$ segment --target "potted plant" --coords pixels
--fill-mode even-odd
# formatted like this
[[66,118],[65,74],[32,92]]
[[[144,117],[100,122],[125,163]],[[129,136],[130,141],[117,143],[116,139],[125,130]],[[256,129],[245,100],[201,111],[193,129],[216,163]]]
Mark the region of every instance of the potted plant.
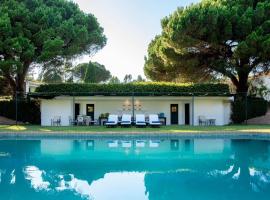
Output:
[[108,119],[109,113],[101,113],[99,117],[99,121],[100,125],[104,125],[104,124]]

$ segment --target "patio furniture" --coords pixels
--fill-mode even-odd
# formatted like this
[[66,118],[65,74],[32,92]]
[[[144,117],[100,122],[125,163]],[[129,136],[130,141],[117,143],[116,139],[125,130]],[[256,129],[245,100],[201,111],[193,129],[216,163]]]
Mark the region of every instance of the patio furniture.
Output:
[[108,120],[105,124],[107,127],[116,127],[118,124],[118,115],[109,115]]
[[136,116],[135,125],[138,127],[145,127],[146,125],[145,115],[143,114],[137,114]]
[[51,125],[54,126],[61,126],[61,116],[54,116],[52,120],[51,118]]
[[121,126],[131,126],[131,115],[129,114],[123,114],[122,117],[121,122]]
[[90,125],[92,120],[91,117],[92,116],[85,116],[84,120],[85,124],[85,125],[89,126]]
[[153,127],[158,127],[163,124],[159,121],[159,118],[157,114],[152,114],[150,115],[149,116],[149,125]]
[[208,119],[208,125],[213,126],[217,125],[216,124],[216,119],[210,118],[212,119]]
[[76,125],[77,121],[72,118],[74,117],[69,116],[69,125],[72,126]]
[[199,116],[199,125],[208,125],[208,119],[204,116]]
[[161,123],[161,124],[165,126],[167,124],[166,120],[167,122],[167,118],[163,116],[161,116],[163,117],[159,116],[159,120]]
[[84,125],[85,124],[84,117],[82,116],[78,116],[77,119],[77,125]]

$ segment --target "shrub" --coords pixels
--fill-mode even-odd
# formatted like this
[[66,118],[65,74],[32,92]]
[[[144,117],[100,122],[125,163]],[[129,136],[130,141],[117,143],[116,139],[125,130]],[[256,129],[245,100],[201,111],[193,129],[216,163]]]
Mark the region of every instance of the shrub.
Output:
[[264,116],[266,113],[268,108],[268,104],[267,101],[262,98],[251,97],[247,97],[243,96],[239,95],[241,96],[235,96],[235,99],[233,103],[232,104],[232,114],[231,118],[234,124],[235,123],[241,123],[245,121],[247,117],[248,120],[249,119],[261,116]]
[[184,84],[168,83],[142,82],[140,83],[118,84],[52,84],[42,85],[37,88],[35,93],[32,93],[31,96],[36,97],[52,98],[56,96],[65,95],[84,96],[100,94],[101,95],[111,95],[120,96],[131,95],[133,94],[139,96],[159,95],[163,95],[190,96],[194,94],[197,95],[220,96],[229,95],[229,89],[228,85],[224,84]]
[[[22,100],[18,100],[17,105],[17,117],[18,121],[20,121],[26,123],[36,124],[40,124],[40,106],[38,101],[31,101],[24,99],[20,99]],[[2,116],[15,120],[16,118],[16,102],[13,100],[9,100],[11,101],[0,101],[0,116]]]

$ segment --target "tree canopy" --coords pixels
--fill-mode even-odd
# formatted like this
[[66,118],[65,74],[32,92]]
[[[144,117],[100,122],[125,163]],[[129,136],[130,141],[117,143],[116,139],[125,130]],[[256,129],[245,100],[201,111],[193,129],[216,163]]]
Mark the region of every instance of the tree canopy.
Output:
[[119,84],[121,82],[117,76],[112,76],[109,81],[109,84]]
[[57,60],[60,61],[73,58],[83,54],[93,54],[100,49],[106,44],[106,38],[103,33],[103,29],[92,14],[85,14],[79,9],[78,5],[70,1],[62,0],[0,0],[0,69],[12,87],[14,91],[23,91],[23,84],[30,66],[36,64],[43,65],[49,62]]
[[256,75],[269,72],[270,68],[270,0],[202,0],[202,2],[190,6],[186,8],[179,8],[171,15],[162,19],[162,34],[157,36],[150,44],[148,50],[148,55],[145,60],[145,65],[144,69],[147,77],[153,80],[159,80],[168,81],[180,79],[186,81],[201,81],[223,77],[228,77],[236,87],[238,93],[244,92],[248,92],[248,77],[251,75]]
[[74,68],[74,75],[82,81],[86,83],[97,83],[104,82],[110,79],[111,78],[111,74],[110,71],[107,70],[104,65],[102,65],[96,62],[91,62],[87,63],[80,64]]

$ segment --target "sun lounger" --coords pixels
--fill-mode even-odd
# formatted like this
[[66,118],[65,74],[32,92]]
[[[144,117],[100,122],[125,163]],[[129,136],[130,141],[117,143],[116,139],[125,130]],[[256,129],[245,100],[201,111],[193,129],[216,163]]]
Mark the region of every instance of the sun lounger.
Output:
[[116,127],[118,124],[118,116],[116,115],[109,115],[108,120],[105,124],[107,127]]
[[162,122],[160,122],[157,114],[153,114],[149,115],[149,125],[155,127],[153,126],[158,127],[163,124],[160,123]]
[[141,127],[146,126],[145,115],[143,114],[138,114],[136,115],[136,119],[135,123],[137,127]]
[[121,122],[121,126],[131,126],[131,115],[127,114],[123,114]]

